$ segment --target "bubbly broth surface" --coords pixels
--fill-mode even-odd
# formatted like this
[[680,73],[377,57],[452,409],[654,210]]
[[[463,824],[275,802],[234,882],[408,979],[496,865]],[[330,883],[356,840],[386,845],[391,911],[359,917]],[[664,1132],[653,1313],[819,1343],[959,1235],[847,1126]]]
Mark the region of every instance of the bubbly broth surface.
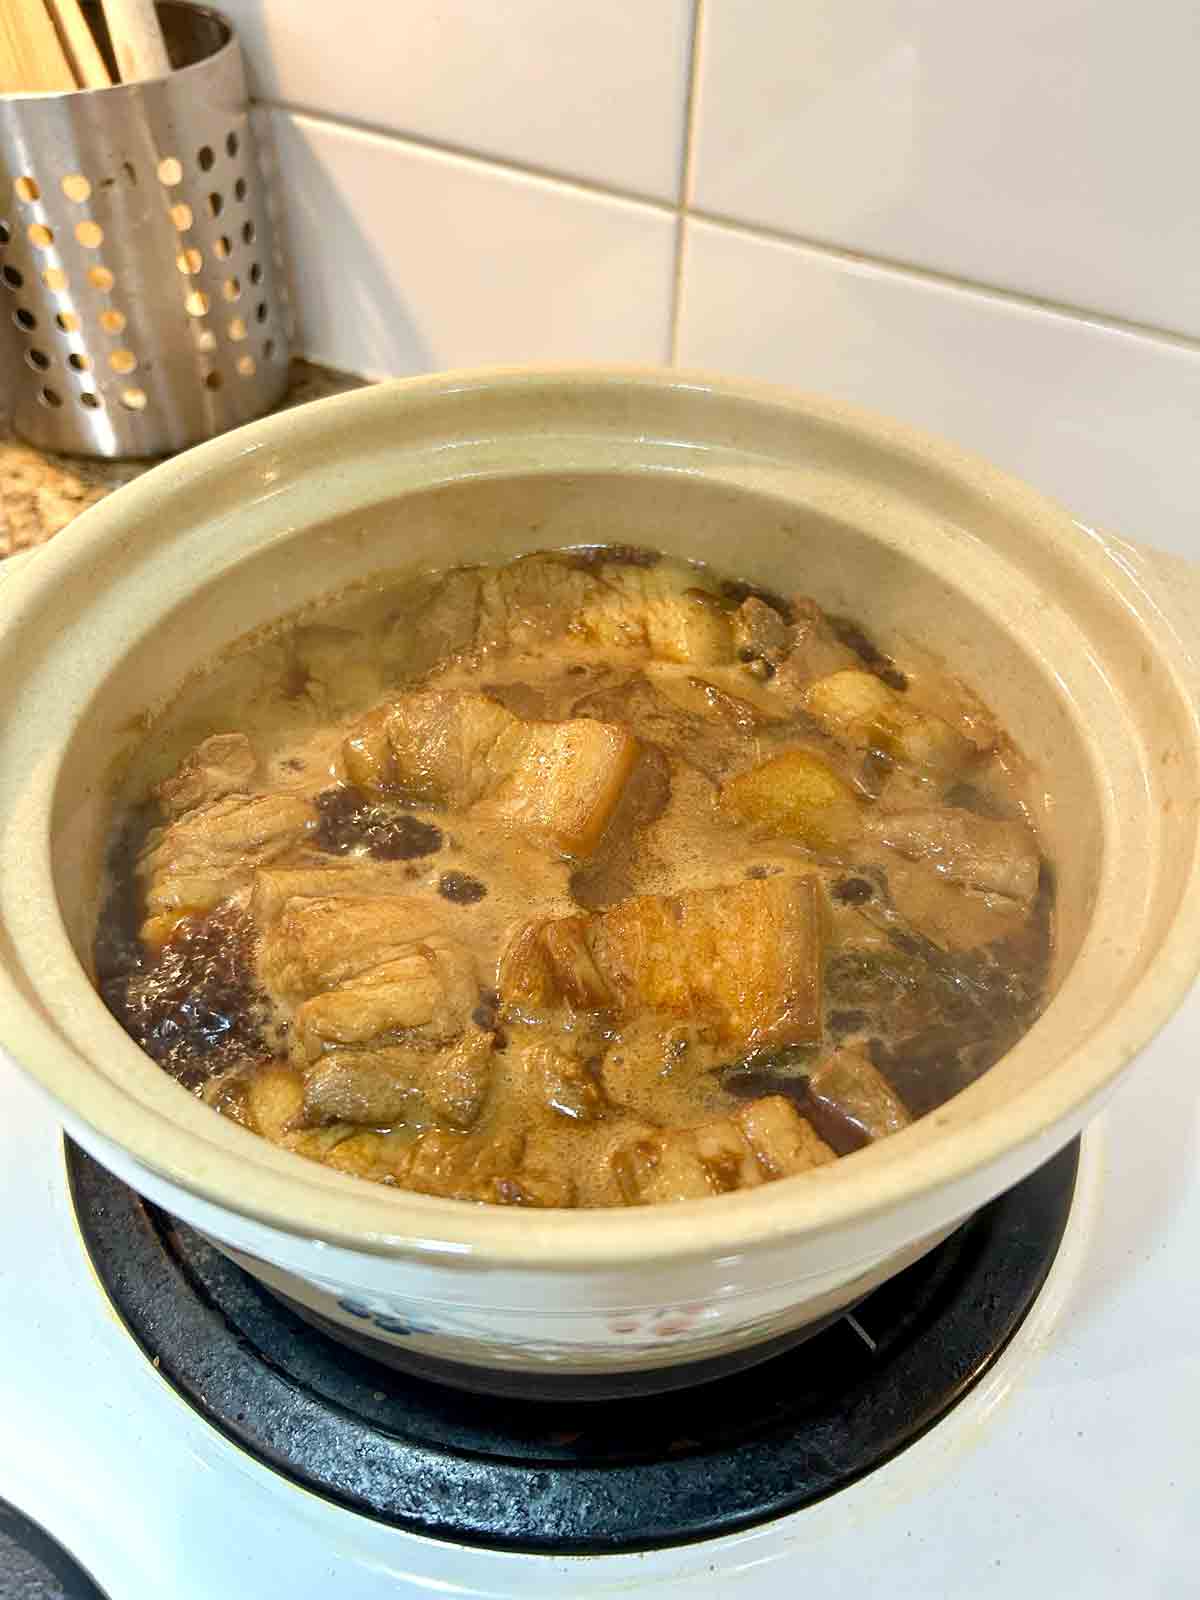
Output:
[[1042,1007],[1052,932],[1052,878],[1020,799],[1021,759],[983,704],[950,676],[893,662],[856,622],[648,552],[613,546],[383,582],[286,621],[199,675],[147,735],[113,836],[110,892],[97,937],[97,977],[105,1001],[144,1051],[215,1109],[288,1149],[367,1179],[465,1200],[563,1207],[648,1203],[718,1194],[801,1172],[903,1128],[973,1080],[1017,1040]]

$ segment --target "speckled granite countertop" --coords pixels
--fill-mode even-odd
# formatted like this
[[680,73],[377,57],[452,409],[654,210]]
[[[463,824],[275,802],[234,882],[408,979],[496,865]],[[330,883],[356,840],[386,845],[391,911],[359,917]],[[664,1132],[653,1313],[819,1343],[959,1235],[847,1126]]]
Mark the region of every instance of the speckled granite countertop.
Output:
[[[0,557],[44,543],[81,512],[115,489],[146,472],[155,463],[143,461],[108,462],[44,453],[14,437],[5,416],[0,411]],[[292,406],[357,387],[364,380],[299,361],[293,363],[291,387],[285,405]]]

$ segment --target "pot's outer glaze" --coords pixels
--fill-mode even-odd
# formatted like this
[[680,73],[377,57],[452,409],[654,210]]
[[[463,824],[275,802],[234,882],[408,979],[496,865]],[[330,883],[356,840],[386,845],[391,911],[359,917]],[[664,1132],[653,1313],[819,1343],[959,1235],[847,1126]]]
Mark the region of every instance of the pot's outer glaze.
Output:
[[[684,1362],[776,1336],[862,1294],[1071,1139],[1182,997],[1200,962],[1199,752],[1195,616],[1176,624],[1184,563],[1161,585],[1133,548],[1092,534],[1028,488],[955,449],[854,409],[765,387],[669,371],[591,369],[460,372],[365,389],[246,427],[163,465],[87,512],[0,588],[0,1035],[8,1055],[43,1085],[78,1141],[135,1187],[211,1236],[251,1270],[327,1317],[450,1360],[586,1372]],[[884,1144],[800,1177],[720,1199],[635,1211],[544,1212],[473,1206],[371,1186],[276,1149],[198,1103],[140,1053],[101,1004],[86,975],[115,776],[151,710],[227,643],[303,603],[378,571],[508,557],[534,548],[611,540],[659,545],[776,589],[799,590],[858,616],[896,653],[931,648],[987,699],[1045,781],[1030,788],[1059,881],[1058,993],[1030,1034],[972,1088]]]

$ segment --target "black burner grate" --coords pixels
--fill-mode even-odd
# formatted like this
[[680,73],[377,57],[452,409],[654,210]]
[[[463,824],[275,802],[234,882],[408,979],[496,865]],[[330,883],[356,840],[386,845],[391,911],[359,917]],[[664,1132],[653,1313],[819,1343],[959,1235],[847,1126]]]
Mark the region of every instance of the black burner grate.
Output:
[[100,1278],[133,1335],[169,1381],[216,1427],[269,1466],[332,1501],[399,1527],[454,1542],[510,1550],[571,1554],[643,1549],[718,1536],[809,1504],[851,1483],[897,1453],[946,1413],[985,1372],[1027,1313],[1057,1251],[1071,1203],[1078,1160],[1077,1143],[963,1225],[949,1240],[865,1299],[853,1313],[785,1354],[695,1390],[593,1404],[481,1398],[398,1373],[318,1333],[189,1228],[149,1205],[70,1143],[68,1161],[80,1225]]
[[64,1549],[39,1526],[6,1501],[0,1499],[0,1600],[105,1600],[104,1596],[87,1574]]

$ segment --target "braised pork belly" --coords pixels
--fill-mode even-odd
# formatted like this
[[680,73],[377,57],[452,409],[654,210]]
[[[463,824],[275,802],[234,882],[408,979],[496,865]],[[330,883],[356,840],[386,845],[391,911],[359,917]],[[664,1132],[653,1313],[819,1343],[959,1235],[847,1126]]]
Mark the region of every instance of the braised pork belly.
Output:
[[378,581],[254,638],[193,682],[155,721],[125,780],[95,958],[104,1000],[140,1046],[186,1088],[264,1139],[356,1177],[455,1200],[544,1207],[638,1205],[716,1196],[807,1173],[897,1132],[972,1082],[1027,1030],[1044,1001],[1052,934],[1052,879],[1024,801],[1029,769],[984,705],[945,672],[891,659],[858,624],[801,595],[784,597],[643,550],[617,546],[537,554],[507,564]]

